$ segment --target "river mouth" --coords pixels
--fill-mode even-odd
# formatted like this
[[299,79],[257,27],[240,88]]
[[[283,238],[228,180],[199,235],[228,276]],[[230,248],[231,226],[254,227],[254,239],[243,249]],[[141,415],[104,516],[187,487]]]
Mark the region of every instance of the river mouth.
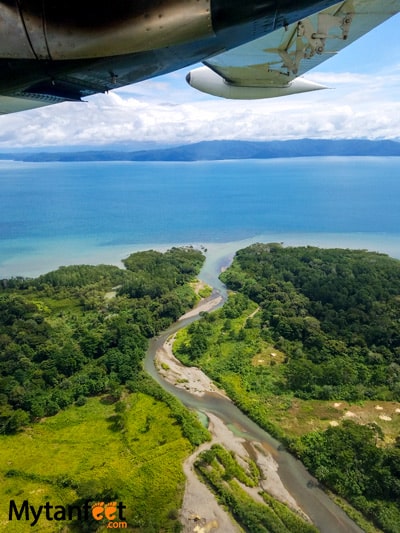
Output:
[[[199,305],[196,313],[192,313],[187,317],[179,320],[165,331],[150,341],[144,364],[144,368],[162,387],[180,400],[183,404],[199,413],[201,417],[208,417],[207,413],[211,413],[220,419],[231,432],[245,439],[249,443],[258,443],[271,455],[278,465],[278,474],[285,488],[302,510],[322,533],[362,533],[362,529],[350,519],[346,513],[332,501],[319,486],[317,481],[306,469],[302,463],[284,449],[282,444],[245,415],[230,399],[217,392],[205,392],[201,395],[191,393],[174,385],[162,377],[156,368],[155,361],[157,354],[176,332],[198,319],[203,308]],[[227,290],[218,277],[221,271],[221,266],[227,266],[230,257],[221,257],[219,261],[214,259],[211,265],[206,263],[199,276],[201,280],[202,271],[207,272],[205,282],[214,287],[213,295],[205,300],[209,308],[215,302],[214,310],[222,305],[227,297]]]

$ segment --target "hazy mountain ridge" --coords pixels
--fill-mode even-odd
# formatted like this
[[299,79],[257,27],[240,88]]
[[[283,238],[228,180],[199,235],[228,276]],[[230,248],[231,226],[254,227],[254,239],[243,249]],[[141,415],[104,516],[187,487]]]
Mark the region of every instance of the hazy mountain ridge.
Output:
[[365,140],[322,140],[302,139],[300,140],[276,141],[261,142],[257,141],[206,141],[175,147],[137,151],[97,150],[69,152],[54,152],[16,153],[0,154],[0,159],[35,162],[133,161],[195,161],[241,159],[261,159],[322,156],[400,156],[400,142],[388,140],[375,141]]

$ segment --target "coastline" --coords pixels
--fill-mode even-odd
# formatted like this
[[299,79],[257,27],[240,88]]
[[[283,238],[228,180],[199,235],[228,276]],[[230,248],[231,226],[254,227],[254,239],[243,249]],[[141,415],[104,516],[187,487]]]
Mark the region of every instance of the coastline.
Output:
[[107,264],[123,267],[122,261],[132,253],[153,249],[153,250],[164,251],[172,247],[189,246],[206,250],[207,262],[207,270],[202,273],[202,279],[209,284],[208,276],[209,272],[215,271],[215,264],[226,264],[232,259],[236,251],[257,242],[280,242],[287,246],[315,246],[323,248],[344,248],[363,249],[387,254],[400,260],[400,234],[390,233],[330,233],[326,232],[292,233],[269,232],[252,236],[244,239],[221,242],[200,242],[195,239],[191,242],[147,243],[139,243],[111,245],[104,245],[96,240],[87,238],[73,239],[69,238],[36,240],[32,239],[12,240],[0,248],[0,279],[19,276],[28,277],[35,277],[63,266],[82,264],[96,265],[101,264]]

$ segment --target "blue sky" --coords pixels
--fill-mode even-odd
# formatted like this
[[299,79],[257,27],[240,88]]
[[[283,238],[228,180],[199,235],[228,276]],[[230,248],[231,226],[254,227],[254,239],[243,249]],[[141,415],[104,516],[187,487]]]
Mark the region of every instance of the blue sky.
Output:
[[359,138],[400,140],[400,43],[398,38],[400,26],[400,15],[397,15],[306,75],[305,78],[327,85],[333,89],[281,98],[256,101],[229,101],[205,95],[188,86],[185,81],[187,69],[111,92],[107,95],[95,95],[82,104],[70,103],[0,117],[0,150],[34,147],[52,147],[101,148],[115,145],[136,146],[141,143],[178,144],[214,139],[272,140],[310,137],[315,138]]

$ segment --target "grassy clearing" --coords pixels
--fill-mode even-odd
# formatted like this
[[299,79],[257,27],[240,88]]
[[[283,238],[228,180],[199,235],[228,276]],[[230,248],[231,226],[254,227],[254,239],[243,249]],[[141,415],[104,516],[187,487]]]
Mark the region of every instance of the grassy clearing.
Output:
[[193,337],[190,326],[178,332],[173,348],[176,355],[183,363],[200,367],[225,390],[232,399],[244,410],[259,422],[267,420],[272,427],[279,428],[280,434],[290,438],[296,438],[312,431],[327,429],[330,425],[336,425],[349,418],[362,424],[377,423],[382,430],[387,444],[392,443],[400,432],[400,403],[387,401],[369,401],[350,403],[345,401],[305,400],[294,397],[290,391],[285,392],[283,371],[285,367],[286,354],[275,347],[268,337],[264,338],[260,334],[258,306],[249,300],[238,316],[229,319],[223,308],[211,314],[213,319],[207,318],[204,334],[207,338],[208,346],[199,358],[190,359],[190,351],[185,347],[190,347]]
[[31,528],[25,520],[8,522],[9,499],[14,499],[19,506],[27,498],[30,505],[39,506],[48,501],[54,505],[69,505],[81,498],[93,501],[101,494],[111,494],[126,505],[126,516],[130,531],[176,531],[179,526],[176,520],[176,510],[180,508],[184,485],[184,476],[180,465],[191,450],[189,442],[183,438],[180,428],[173,420],[167,406],[141,393],[128,395],[124,400],[126,407],[125,432],[118,429],[115,423],[115,405],[96,399],[90,399],[83,407],[72,407],[14,436],[3,436],[0,440],[0,496],[0,531],[21,532],[28,531],[64,531],[69,522],[51,522],[41,518],[38,525]]
[[271,344],[266,343],[257,354],[253,357],[252,362],[253,366],[273,366],[277,364],[281,364],[285,361],[286,355]]
[[353,404],[343,401],[339,402],[315,400],[303,400],[293,397],[287,396],[285,402],[282,396],[268,398],[264,403],[270,420],[281,427],[290,437],[299,437],[311,431],[322,430],[340,424],[342,420],[350,419],[361,424],[367,424],[376,423],[382,429],[386,443],[393,443],[400,432],[400,404],[395,402],[370,401]]

